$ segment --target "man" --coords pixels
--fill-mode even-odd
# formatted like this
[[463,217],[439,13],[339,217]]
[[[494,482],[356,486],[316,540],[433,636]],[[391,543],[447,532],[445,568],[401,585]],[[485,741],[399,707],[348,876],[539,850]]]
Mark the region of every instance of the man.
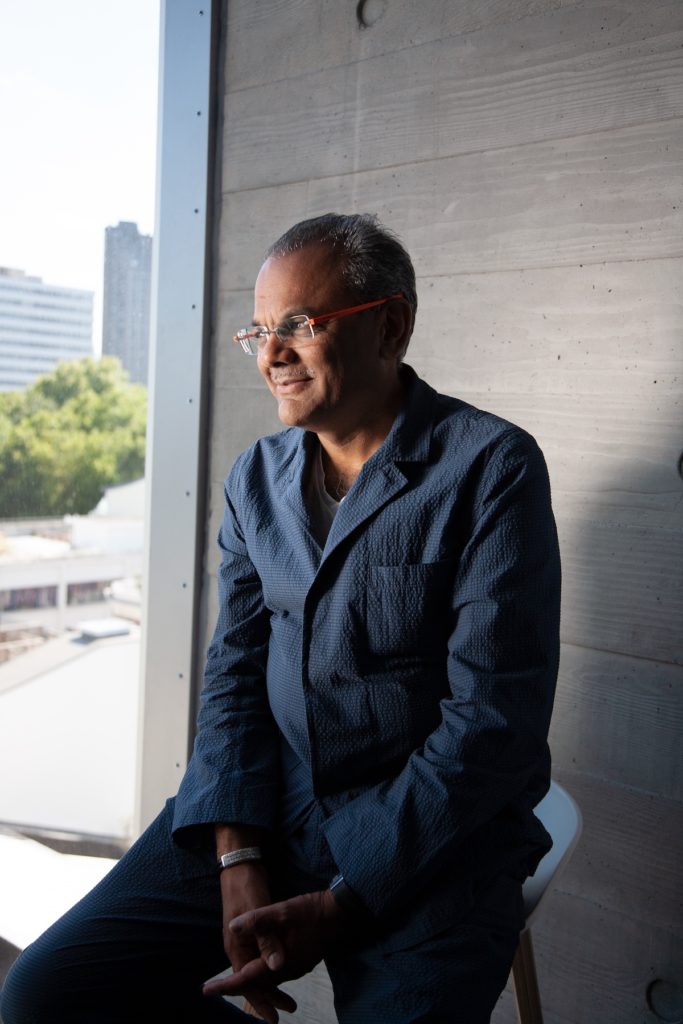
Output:
[[[5,1024],[21,1021],[118,1021],[143,1007],[164,1021],[217,1020],[237,1014],[218,997],[243,992],[269,1024],[294,1003],[278,986],[326,959],[341,1023],[484,1024],[505,984],[523,921],[521,883],[548,848],[548,837],[532,812],[549,785],[547,737],[557,667],[560,570],[545,465],[533,438],[511,424],[434,391],[403,363],[417,308],[413,267],[402,245],[372,217],[329,215],[297,224],[272,246],[256,280],[254,324],[235,335],[245,351],[254,353],[287,430],[258,442],[238,459],[226,482],[218,624],[208,654],[195,749],[177,797],[98,888],[24,953],[10,977],[2,1006]],[[226,968],[226,955],[235,973],[199,988],[201,980]]]

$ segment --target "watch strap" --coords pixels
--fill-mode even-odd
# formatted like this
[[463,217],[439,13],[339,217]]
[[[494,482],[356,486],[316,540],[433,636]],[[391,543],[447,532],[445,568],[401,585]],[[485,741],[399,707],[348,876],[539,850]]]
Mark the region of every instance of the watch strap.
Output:
[[334,897],[339,907],[355,918],[369,918],[369,912],[358,896],[347,883],[342,874],[337,874],[329,884],[329,889]]

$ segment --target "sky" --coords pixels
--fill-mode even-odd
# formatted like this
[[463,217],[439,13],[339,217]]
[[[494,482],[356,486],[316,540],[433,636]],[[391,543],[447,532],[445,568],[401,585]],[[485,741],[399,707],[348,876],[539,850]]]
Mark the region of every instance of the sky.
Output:
[[94,335],[96,352],[101,346],[101,302],[105,227],[126,220],[136,222],[143,233],[153,234],[157,114],[159,0],[0,0],[0,266],[20,269],[49,283],[95,291]]

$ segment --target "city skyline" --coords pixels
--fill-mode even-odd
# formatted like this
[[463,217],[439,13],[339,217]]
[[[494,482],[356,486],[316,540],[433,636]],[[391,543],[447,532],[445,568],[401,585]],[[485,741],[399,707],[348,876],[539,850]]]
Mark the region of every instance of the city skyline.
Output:
[[117,4],[93,5],[86,0],[68,0],[57,6],[46,0],[30,0],[0,10],[0,89],[13,100],[0,108],[0,129],[5,157],[0,195],[0,265],[60,287],[94,292],[94,352],[101,352],[102,299],[105,227],[124,221],[136,222],[144,234],[153,234],[156,142],[159,12],[158,0],[120,0]]
[[117,356],[128,373],[131,381],[148,385],[148,371],[152,236],[140,232],[134,222],[123,221],[116,225],[105,228],[102,348],[102,354]]
[[61,287],[35,276],[30,276],[15,268],[0,267],[0,391],[17,390],[30,385],[42,374],[52,371],[60,361],[82,358],[93,354],[93,293],[88,290]]

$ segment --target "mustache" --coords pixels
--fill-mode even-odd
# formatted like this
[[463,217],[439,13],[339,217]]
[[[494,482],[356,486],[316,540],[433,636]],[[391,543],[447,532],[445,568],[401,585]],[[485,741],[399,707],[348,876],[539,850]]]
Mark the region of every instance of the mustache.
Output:
[[296,370],[292,369],[285,372],[270,371],[269,375],[271,380],[275,383],[285,382],[291,380],[306,379],[312,377],[312,374],[307,370],[302,368]]

